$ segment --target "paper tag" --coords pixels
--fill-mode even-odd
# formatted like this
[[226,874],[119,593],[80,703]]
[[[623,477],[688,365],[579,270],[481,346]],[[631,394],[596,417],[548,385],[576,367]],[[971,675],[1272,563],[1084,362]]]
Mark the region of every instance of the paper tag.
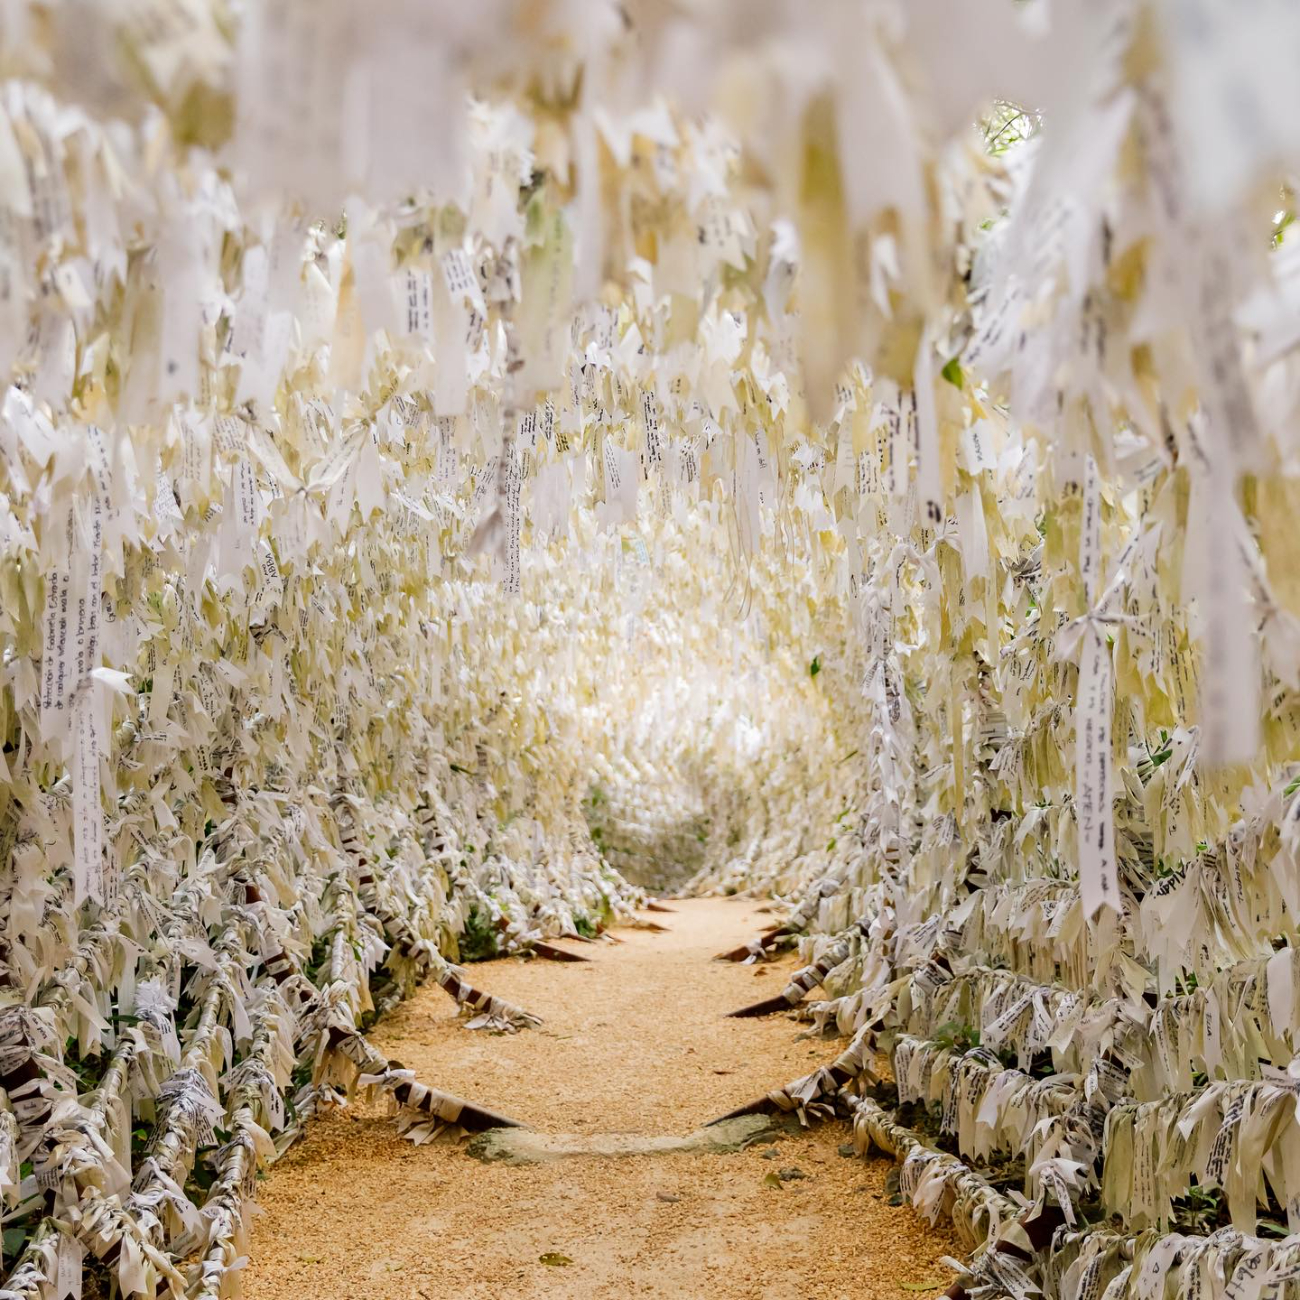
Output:
[[460,248],[448,250],[440,260],[445,285],[453,301],[468,300],[478,313],[482,314],[486,310],[477,277],[466,253]]
[[[433,339],[433,307],[431,277],[429,272],[408,269],[406,273],[406,289],[405,300],[407,332],[425,339]],[[448,280],[449,291],[451,286]]]
[[913,450],[917,468],[916,482],[922,526],[939,529],[944,519],[939,458],[939,433],[934,392],[933,351],[928,332],[923,332],[915,364],[915,387],[913,395],[915,426]]
[[56,1300],[80,1300],[82,1292],[83,1269],[85,1250],[80,1241],[68,1232],[61,1232],[58,1239],[57,1264]]
[[1120,911],[1113,829],[1111,754],[1112,696],[1112,670],[1111,653],[1105,635],[1089,620],[1082,639],[1075,718],[1075,808],[1078,824],[1079,870],[1081,893],[1085,915],[1091,919],[1104,906]]
[[1200,694],[1203,761],[1209,766],[1254,761],[1259,749],[1260,692],[1260,666],[1254,614],[1248,595],[1249,572],[1240,548],[1247,543],[1237,507],[1221,478],[1194,474],[1188,509],[1189,520],[1184,556],[1184,594],[1196,596],[1200,609],[1200,635],[1204,653]]
[[[45,602],[42,620],[43,636],[40,711],[42,733],[53,739],[66,733],[68,726],[68,699],[77,682],[70,661],[72,585],[70,554],[68,559],[50,568],[45,577]],[[64,527],[67,549],[71,550],[72,510],[69,506]]]
[[101,752],[97,704],[91,691],[83,691],[77,700],[72,770],[73,798],[74,884],[74,905],[78,905],[88,897],[102,904],[107,902],[103,865],[103,835],[104,819],[100,795],[100,762]]
[[513,441],[505,453],[504,472],[504,500],[503,505],[506,527],[505,566],[503,581],[504,591],[516,596],[520,591],[520,551],[522,470],[517,446]]
[[1079,569],[1087,609],[1095,603],[1101,567],[1101,509],[1100,478],[1094,457],[1089,453],[1085,459],[1083,482]]

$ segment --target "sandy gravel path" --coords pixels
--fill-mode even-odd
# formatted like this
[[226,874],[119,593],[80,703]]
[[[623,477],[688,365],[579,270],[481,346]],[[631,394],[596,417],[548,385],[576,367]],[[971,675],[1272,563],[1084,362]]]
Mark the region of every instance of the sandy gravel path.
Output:
[[[836,1124],[728,1154],[683,1152],[605,1157],[585,1155],[523,1166],[481,1163],[450,1143],[416,1148],[398,1137],[380,1109],[357,1108],[318,1121],[262,1184],[245,1282],[247,1300],[309,1300],[349,1296],[371,1300],[615,1300],[624,1297],[706,1297],[710,1300],[863,1300],[938,1295],[951,1275],[934,1261],[959,1249],[948,1234],[929,1229],[883,1193],[890,1161],[844,1158],[836,1150],[850,1135]],[[800,1027],[785,1017],[735,1021],[722,1014],[779,991],[794,958],[756,968],[711,961],[714,953],[752,937],[766,920],[751,903],[734,900],[674,901],[675,914],[653,916],[670,931],[620,930],[617,943],[567,944],[592,960],[587,965],[506,959],[472,967],[475,983],[546,1018],[543,1028],[503,1037],[465,1030],[446,994],[431,985],[387,1018],[372,1034],[377,1045],[430,1083],[509,1114],[544,1134],[686,1136],[704,1122],[833,1056],[834,1044],[796,1040]],[[767,1175],[793,1169],[805,1174],[773,1185]]]

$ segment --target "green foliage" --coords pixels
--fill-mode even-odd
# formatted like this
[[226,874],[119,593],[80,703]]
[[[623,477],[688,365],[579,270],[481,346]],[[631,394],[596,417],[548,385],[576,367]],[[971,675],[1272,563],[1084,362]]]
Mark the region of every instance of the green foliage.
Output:
[[1041,126],[1041,118],[1019,105],[1006,101],[997,101],[991,111],[982,121],[981,126],[988,152],[995,155],[1000,155],[1036,135]]
[[498,932],[490,914],[478,908],[471,908],[466,921],[465,929],[459,937],[460,960],[468,962],[487,959],[495,956],[499,953]]
[[821,672],[821,667],[820,656],[815,656],[811,662],[809,668],[810,677],[814,678]]
[[1282,209],[1274,221],[1271,238],[1272,246],[1276,247],[1284,241],[1284,234],[1297,217],[1294,208],[1287,207]]
[[107,1067],[107,1058],[101,1055],[82,1058],[79,1053],[77,1039],[70,1036],[65,1042],[64,1055],[64,1062],[76,1075],[78,1082],[78,1094],[83,1095],[92,1091],[98,1086]]
[[933,1041],[948,1049],[963,1052],[969,1051],[980,1045],[980,1029],[965,1022],[957,1021],[949,1021],[938,1027],[933,1036]]
[[319,973],[329,957],[332,945],[333,930],[314,937],[310,955],[308,959],[304,973],[313,983],[319,985],[322,981]]
[[1148,746],[1148,757],[1154,769],[1164,764],[1172,755],[1172,744],[1170,736],[1167,730],[1161,729],[1158,747],[1154,752]]
[[1207,1235],[1229,1221],[1225,1200],[1221,1189],[1191,1186],[1185,1196],[1172,1201],[1172,1225],[1180,1231]]
[[960,390],[964,383],[964,375],[958,359],[955,355],[943,367],[941,373],[943,378]]

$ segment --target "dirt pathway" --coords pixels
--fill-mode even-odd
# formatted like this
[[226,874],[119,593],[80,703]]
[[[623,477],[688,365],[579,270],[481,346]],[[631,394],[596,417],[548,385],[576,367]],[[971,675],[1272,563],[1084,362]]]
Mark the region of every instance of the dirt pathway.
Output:
[[[907,1207],[892,1207],[883,1189],[890,1161],[844,1158],[836,1150],[850,1135],[842,1125],[824,1126],[730,1154],[682,1152],[606,1157],[584,1155],[528,1165],[484,1164],[445,1142],[417,1148],[399,1138],[380,1110],[358,1107],[316,1122],[261,1187],[244,1291],[249,1300],[310,1300],[350,1296],[372,1300],[620,1300],[624,1297],[706,1297],[710,1300],[830,1300],[938,1295],[950,1276],[936,1258],[959,1251],[950,1235],[924,1227]],[[753,968],[714,962],[711,955],[753,936],[767,918],[737,899],[673,902],[677,914],[654,916],[671,931],[621,930],[618,944],[567,944],[592,960],[584,965],[510,959],[474,966],[475,983],[545,1017],[543,1028],[503,1037],[465,1030],[446,994],[432,985],[396,1011],[372,1033],[377,1045],[431,1083],[517,1118],[543,1134],[679,1136],[832,1056],[831,1044],[795,1040],[799,1028],[787,1018],[729,1021],[722,1014],[779,991],[795,959]],[[766,1178],[794,1168],[805,1177]]]

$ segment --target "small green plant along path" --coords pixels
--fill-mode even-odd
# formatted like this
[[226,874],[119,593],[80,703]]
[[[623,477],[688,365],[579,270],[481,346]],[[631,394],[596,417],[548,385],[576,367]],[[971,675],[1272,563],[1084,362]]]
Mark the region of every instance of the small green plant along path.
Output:
[[380,1106],[357,1105],[319,1119],[262,1183],[245,1286],[248,1300],[290,1300],[350,1296],[379,1300],[496,1300],[500,1297],[708,1297],[712,1300],[856,1300],[941,1294],[952,1274],[937,1260],[960,1250],[945,1230],[929,1228],[885,1189],[893,1161],[844,1154],[850,1131],[841,1123],[774,1131],[752,1117],[714,1132],[701,1125],[801,1074],[834,1054],[833,1044],[798,1038],[801,1027],[786,1016],[727,1020],[725,1013],[779,991],[797,962],[793,955],[756,967],[713,961],[714,954],[750,939],[768,919],[750,902],[726,899],[673,901],[673,914],[653,914],[666,930],[624,929],[605,942],[565,945],[590,959],[583,965],[511,958],[473,966],[477,983],[544,1018],[543,1027],[505,1036],[467,1031],[439,988],[426,988],[380,1023],[371,1036],[379,1048],[437,1086],[518,1119],[529,1128],[416,1147],[399,1137]]

